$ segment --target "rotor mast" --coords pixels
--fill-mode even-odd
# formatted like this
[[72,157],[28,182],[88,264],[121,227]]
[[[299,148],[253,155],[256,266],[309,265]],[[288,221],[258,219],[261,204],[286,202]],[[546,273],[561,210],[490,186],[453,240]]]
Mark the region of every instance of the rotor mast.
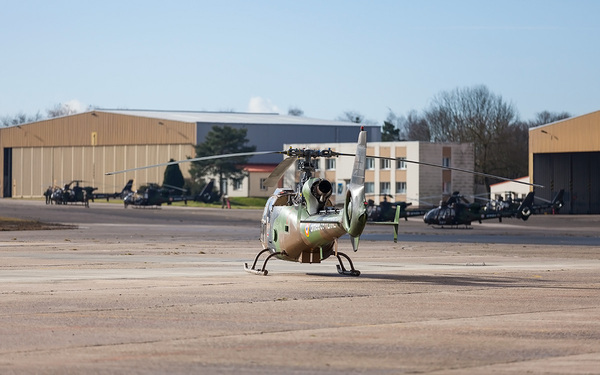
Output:
[[296,149],[291,148],[284,152],[285,155],[292,157],[297,157],[299,160],[300,158],[298,168],[301,173],[300,177],[299,188],[300,191],[306,181],[313,177],[313,174],[316,168],[315,169],[314,159],[322,157],[328,158],[331,157],[337,157],[339,154],[329,149],[324,150]]

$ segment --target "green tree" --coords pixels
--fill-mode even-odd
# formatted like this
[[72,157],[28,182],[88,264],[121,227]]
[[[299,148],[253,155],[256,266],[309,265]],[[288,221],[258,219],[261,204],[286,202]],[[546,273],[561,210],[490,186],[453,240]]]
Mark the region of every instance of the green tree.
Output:
[[[168,165],[165,170],[164,174],[163,185],[167,185],[175,187],[182,189],[184,187],[185,181],[183,175],[179,166],[179,164],[174,164],[172,165]],[[169,162],[175,161],[174,159],[170,159]]]
[[386,120],[383,125],[382,129],[381,140],[385,142],[389,142],[401,140],[399,138],[399,129],[396,128],[394,124]]
[[381,140],[385,142],[397,141],[401,140],[400,131],[401,124],[403,119],[396,116],[393,111],[390,110],[386,119],[383,124],[382,131]]
[[[247,129],[242,128],[238,129],[228,126],[213,126],[207,135],[204,142],[196,146],[196,157],[201,157],[240,153],[252,152],[256,150],[256,146],[247,146],[248,140],[246,137],[247,133]],[[190,173],[193,179],[198,180],[208,175],[218,176],[221,194],[225,189],[225,182],[229,179],[238,179],[242,178],[246,175],[240,165],[247,163],[249,156],[242,156],[240,157],[234,157],[192,162]]]

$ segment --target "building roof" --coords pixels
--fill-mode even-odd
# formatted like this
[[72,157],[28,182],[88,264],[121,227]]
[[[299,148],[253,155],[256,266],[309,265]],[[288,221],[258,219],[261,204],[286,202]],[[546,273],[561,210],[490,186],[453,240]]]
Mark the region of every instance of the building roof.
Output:
[[593,112],[577,116],[570,117],[545,124],[529,128],[529,132],[530,131],[546,127],[549,127],[560,123],[567,122],[571,122],[572,120],[576,120],[582,118],[584,118],[588,116],[596,114],[600,111],[595,111]]
[[193,123],[230,124],[266,124],[289,125],[308,125],[331,126],[360,126],[360,124],[350,122],[325,120],[305,117],[285,115],[280,115],[276,113],[255,113],[221,112],[185,111],[138,110],[116,109],[99,109],[92,112],[102,112],[125,115],[176,121]]
[[[529,177],[530,176],[524,176],[526,177],[517,178],[512,181],[505,181],[493,184],[490,184],[490,187],[500,188],[504,185],[509,185],[514,184],[516,183],[513,181],[520,181],[515,184],[519,184],[519,182],[523,182],[528,183],[530,182]],[[526,188],[529,189],[529,187]]]

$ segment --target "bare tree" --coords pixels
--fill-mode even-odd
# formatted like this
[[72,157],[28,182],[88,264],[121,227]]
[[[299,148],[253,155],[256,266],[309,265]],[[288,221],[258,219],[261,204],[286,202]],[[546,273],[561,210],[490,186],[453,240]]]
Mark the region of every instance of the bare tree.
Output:
[[13,116],[5,116],[0,119],[1,124],[5,127],[18,125],[42,120],[44,118],[39,111],[33,116],[28,115],[23,112],[20,112]]
[[71,107],[69,104],[63,103],[58,103],[53,107],[47,110],[47,117],[49,118],[53,118],[57,117],[70,115],[78,113],[76,109]]
[[[485,86],[481,85],[441,93],[434,98],[431,106],[425,113],[431,134],[431,140],[438,142],[470,142],[474,143],[475,159],[475,169],[481,172],[493,174],[500,174],[507,171],[500,166],[515,164],[506,160],[511,157],[506,151],[508,144],[519,142],[521,147],[527,149],[527,136],[522,139],[516,139],[510,135],[516,129],[510,128],[516,124],[518,117],[517,112],[513,105],[505,102],[500,95],[495,95]],[[491,182],[489,178],[485,178],[484,183],[488,187]],[[527,158],[521,161],[526,165]]]
[[418,114],[417,110],[410,110],[406,116],[398,116],[390,109],[387,117],[382,128],[382,140],[385,141],[403,140],[412,141],[420,141],[429,142],[431,137],[429,130],[429,126],[425,118]]
[[347,121],[357,123],[363,123],[365,119],[363,115],[356,111],[345,111],[342,115],[335,119],[341,121]]
[[407,114],[405,123],[404,124],[405,129],[406,139],[410,141],[418,141],[429,142],[431,139],[431,134],[429,128],[428,122],[424,117],[420,115],[414,109]]
[[567,112],[561,112],[559,113],[555,112],[543,111],[536,114],[536,117],[528,122],[529,127],[533,127],[543,125],[562,120],[573,116]]

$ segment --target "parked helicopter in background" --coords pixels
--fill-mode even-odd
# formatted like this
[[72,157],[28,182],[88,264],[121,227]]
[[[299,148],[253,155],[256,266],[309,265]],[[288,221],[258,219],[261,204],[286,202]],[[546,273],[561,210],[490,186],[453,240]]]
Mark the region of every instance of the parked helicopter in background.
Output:
[[[554,214],[558,214],[560,210],[564,204],[564,199],[563,201],[565,191],[562,188],[554,197],[551,201],[544,200],[544,203],[534,203],[532,208],[534,214],[540,214],[548,212]],[[541,199],[543,198],[538,198]]]
[[424,217],[424,222],[435,227],[446,227],[457,228],[462,226],[466,227],[470,226],[472,222],[476,221],[480,223],[484,220],[497,219],[501,222],[503,218],[512,218],[516,217],[525,221],[536,211],[544,207],[553,207],[558,211],[563,205],[562,198],[565,190],[561,190],[551,202],[545,205],[537,205],[534,203],[535,193],[532,191],[522,200],[517,199],[508,201],[500,200],[494,205],[482,205],[478,203],[470,203],[458,192],[454,192],[447,200],[442,202],[440,206],[429,211]]
[[384,193],[383,198],[379,205],[375,205],[373,200],[369,199],[367,202],[367,220],[370,222],[388,222],[393,220],[399,211],[398,217],[408,220],[409,217],[421,216],[428,212],[428,210],[420,209],[406,209],[412,205],[412,202],[390,202],[386,199],[393,197]]
[[171,203],[176,202],[183,201],[187,203],[187,199],[192,200],[187,196],[182,194],[178,195],[172,195],[177,189],[184,194],[185,190],[173,186],[167,185],[161,186],[155,183],[150,183],[134,192],[131,192],[126,195],[123,200],[125,209],[129,206],[143,207],[160,206],[165,203],[170,205]]
[[[186,190],[175,186],[167,185],[160,186],[154,183],[151,183],[135,192],[131,191],[123,197],[124,206],[126,209],[129,205],[136,207],[159,207],[163,204],[171,205],[174,202],[184,202],[186,205],[188,201],[201,201],[207,203],[214,201],[214,197],[212,193],[214,185],[214,180],[211,180],[203,189],[200,193],[194,196],[185,195]],[[173,194],[177,191],[180,191],[180,194]]]
[[115,199],[119,198],[124,199],[128,194],[132,192],[133,180],[131,178],[120,192],[108,193],[93,193],[97,188],[84,187],[84,189],[92,189],[94,190],[88,191],[88,195],[93,203],[95,199],[106,199],[107,203],[111,199]]
[[[44,194],[46,198],[46,204],[63,204],[61,205],[82,203],[85,207],[89,207],[89,196],[88,192],[89,188],[85,188],[79,185],[83,180],[74,180],[66,184],[65,184],[63,188],[57,187],[49,187]],[[76,186],[71,187],[74,183]]]

